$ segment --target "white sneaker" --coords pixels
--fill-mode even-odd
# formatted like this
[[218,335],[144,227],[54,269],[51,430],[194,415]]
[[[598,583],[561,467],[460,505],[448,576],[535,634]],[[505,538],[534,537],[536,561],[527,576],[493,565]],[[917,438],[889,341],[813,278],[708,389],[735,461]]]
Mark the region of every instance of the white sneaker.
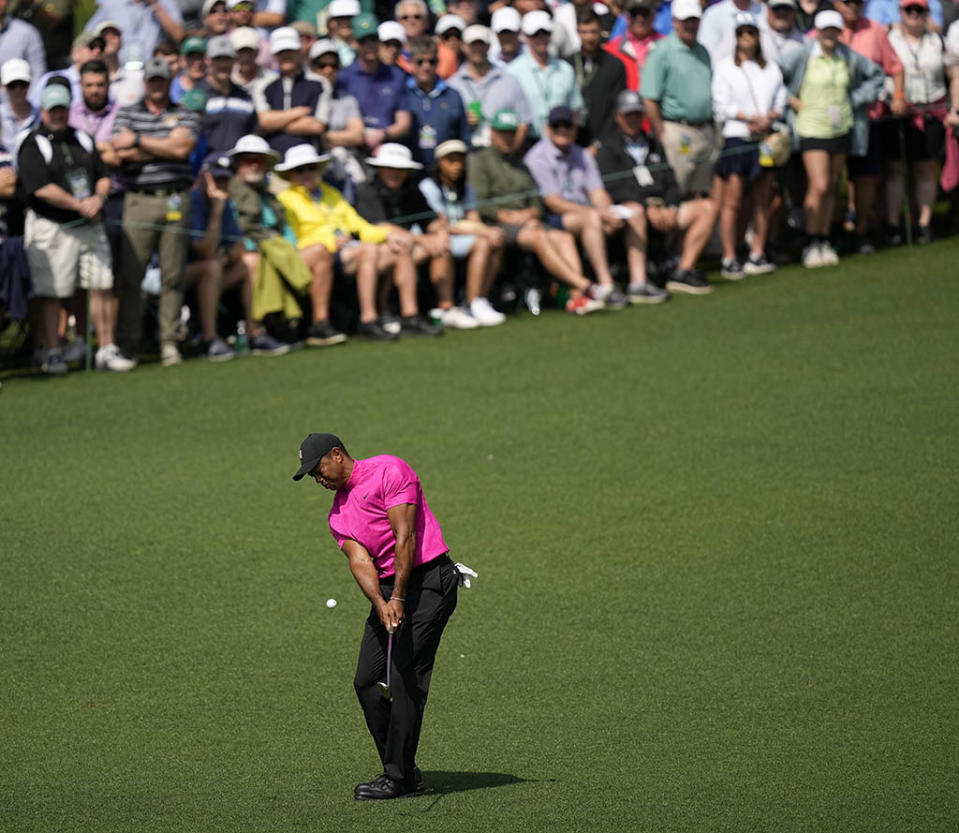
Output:
[[494,309],[487,298],[483,297],[478,297],[470,303],[470,311],[473,317],[480,326],[494,326],[499,325],[505,322],[506,316],[502,313]]
[[109,344],[98,348],[95,358],[95,369],[99,371],[128,372],[135,368],[137,362],[123,356],[115,344]]
[[86,345],[84,339],[78,336],[71,343],[62,345],[61,354],[64,360],[69,364],[84,361],[86,354]]
[[442,323],[446,328],[455,329],[473,329],[479,327],[479,322],[466,310],[458,306],[454,306],[447,309],[440,310],[440,316]]
[[183,359],[175,343],[164,343],[161,348],[161,362],[164,367],[168,367],[182,364]]
[[820,267],[824,265],[822,258],[821,248],[819,243],[810,243],[804,249],[802,255],[802,263],[805,268],[813,268]]
[[834,266],[838,264],[839,260],[837,253],[828,242],[820,243],[820,254],[822,265],[827,266]]

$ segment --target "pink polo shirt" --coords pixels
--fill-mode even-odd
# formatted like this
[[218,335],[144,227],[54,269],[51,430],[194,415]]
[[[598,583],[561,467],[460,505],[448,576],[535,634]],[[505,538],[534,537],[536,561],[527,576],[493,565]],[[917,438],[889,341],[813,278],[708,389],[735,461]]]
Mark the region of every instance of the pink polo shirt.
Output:
[[[903,64],[888,39],[885,27],[873,20],[862,17],[856,23],[854,29],[844,28],[840,36],[840,41],[852,49],[880,66],[888,76],[903,70]],[[878,119],[887,113],[888,109],[884,102],[878,101],[869,106],[868,115],[871,120]]]
[[346,540],[355,540],[370,552],[380,578],[394,575],[395,539],[387,513],[387,509],[404,504],[414,504],[417,508],[415,527],[416,538],[413,567],[429,562],[448,551],[440,526],[426,503],[419,479],[414,470],[402,459],[387,454],[354,461],[353,471],[345,487],[337,491],[329,515],[329,524],[332,535],[341,549]]

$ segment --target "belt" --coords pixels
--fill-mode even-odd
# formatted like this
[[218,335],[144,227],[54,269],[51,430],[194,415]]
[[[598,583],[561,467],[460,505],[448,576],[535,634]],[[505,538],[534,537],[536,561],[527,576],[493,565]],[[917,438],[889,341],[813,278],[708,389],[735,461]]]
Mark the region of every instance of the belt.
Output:
[[189,186],[167,186],[163,187],[149,187],[128,189],[128,192],[153,196],[159,196],[164,197],[182,193],[189,190]]
[[681,119],[675,119],[671,120],[665,120],[685,126],[696,128],[702,128],[713,124],[713,120],[701,121],[698,122]]

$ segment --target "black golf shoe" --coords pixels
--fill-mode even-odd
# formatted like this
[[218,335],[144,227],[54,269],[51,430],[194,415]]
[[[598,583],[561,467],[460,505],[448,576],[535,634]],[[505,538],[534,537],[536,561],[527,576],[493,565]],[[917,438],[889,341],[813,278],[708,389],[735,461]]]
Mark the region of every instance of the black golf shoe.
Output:
[[370,782],[358,784],[355,788],[354,793],[355,800],[384,800],[408,797],[414,796],[422,792],[422,786],[418,787],[413,778],[414,783],[405,785],[392,779],[384,773]]

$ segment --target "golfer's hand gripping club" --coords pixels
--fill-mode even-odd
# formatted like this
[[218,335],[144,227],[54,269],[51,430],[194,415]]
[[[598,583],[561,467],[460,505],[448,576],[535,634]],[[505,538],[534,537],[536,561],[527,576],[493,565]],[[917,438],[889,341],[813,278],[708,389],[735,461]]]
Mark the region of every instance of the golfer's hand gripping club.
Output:
[[391,599],[382,606],[378,611],[380,620],[384,627],[389,632],[394,632],[399,626],[405,618],[405,610],[404,603],[397,599]]
[[457,580],[459,585],[468,589],[471,587],[470,578],[477,578],[478,574],[470,568],[460,562],[456,562],[454,566],[457,572]]

